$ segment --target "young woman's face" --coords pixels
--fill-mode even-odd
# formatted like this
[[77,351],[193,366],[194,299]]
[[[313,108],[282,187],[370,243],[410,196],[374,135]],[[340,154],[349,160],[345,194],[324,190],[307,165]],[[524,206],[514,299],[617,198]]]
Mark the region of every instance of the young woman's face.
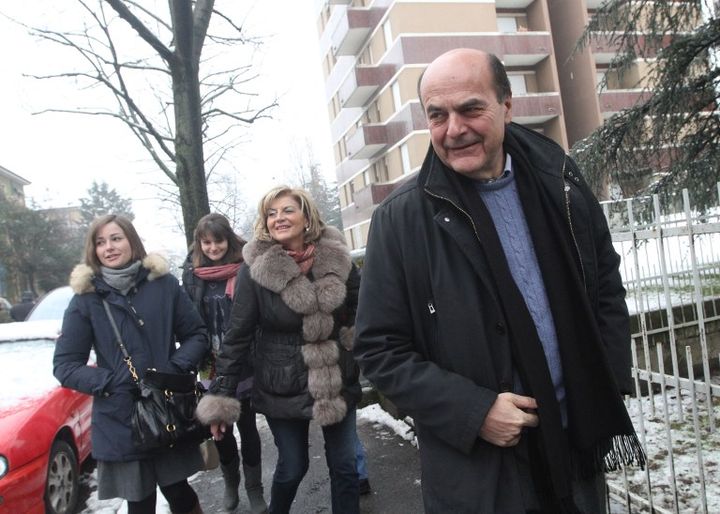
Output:
[[110,222],[99,229],[95,238],[95,249],[96,255],[102,265],[108,268],[119,269],[124,267],[131,261],[132,255],[132,250],[129,242],[123,230],[114,222]]
[[214,262],[220,261],[226,254],[228,250],[228,243],[227,239],[216,239],[209,235],[202,235],[204,236],[200,239],[201,249],[204,255],[210,260]]
[[269,232],[272,238],[283,246],[286,250],[301,250],[304,246],[304,234],[308,221],[301,208],[300,204],[291,195],[285,195],[278,198],[271,203],[266,215],[266,224]]

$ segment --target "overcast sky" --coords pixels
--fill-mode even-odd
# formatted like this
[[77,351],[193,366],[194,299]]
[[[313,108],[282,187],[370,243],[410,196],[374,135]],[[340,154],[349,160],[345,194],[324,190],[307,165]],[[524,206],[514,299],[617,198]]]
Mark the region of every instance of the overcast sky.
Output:
[[[78,204],[93,180],[106,181],[121,194],[133,199],[137,226],[149,249],[178,249],[185,245],[172,214],[161,209],[155,198],[156,192],[146,184],[154,182],[161,173],[120,122],[112,119],[65,114],[31,115],[35,111],[50,107],[73,108],[77,89],[71,81],[39,81],[22,75],[47,73],[60,65],[63,58],[52,46],[30,37],[25,30],[0,16],[0,114],[0,165],[33,182],[25,188],[27,197],[43,207],[60,207]],[[310,141],[313,153],[328,177],[333,177],[328,121],[318,45],[314,2],[287,0],[279,2],[257,0],[242,2],[246,14],[245,24],[250,34],[266,36],[260,70],[263,77],[254,89],[279,96],[280,107],[274,112],[274,119],[262,121],[252,127],[248,139],[235,153],[231,164],[237,171],[238,187],[246,190],[253,206],[260,194],[273,185],[287,180],[294,167],[293,156]],[[30,2],[3,2],[0,12],[34,26],[72,27],[76,20],[54,1],[34,0]],[[219,0],[215,6],[221,10],[229,0]]]

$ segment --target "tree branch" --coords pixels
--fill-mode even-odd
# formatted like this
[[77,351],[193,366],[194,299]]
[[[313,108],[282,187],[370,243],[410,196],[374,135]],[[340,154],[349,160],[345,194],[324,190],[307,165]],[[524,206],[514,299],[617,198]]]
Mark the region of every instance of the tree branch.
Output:
[[175,58],[173,52],[160,41],[127,7],[121,0],[104,0],[116,11],[118,15],[132,27],[144,41],[148,43],[166,62],[170,63],[174,62]]
[[197,0],[193,12],[193,53],[192,57],[194,62],[199,63],[200,58],[211,17],[214,11],[214,0]]

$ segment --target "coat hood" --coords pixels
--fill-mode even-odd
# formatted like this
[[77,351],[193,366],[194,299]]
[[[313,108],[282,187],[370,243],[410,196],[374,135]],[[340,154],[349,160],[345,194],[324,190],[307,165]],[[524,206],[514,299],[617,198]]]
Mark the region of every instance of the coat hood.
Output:
[[[76,294],[84,294],[94,292],[95,288],[93,281],[95,274],[91,267],[86,264],[82,263],[75,266],[70,276],[69,284]],[[146,280],[151,281],[165,275],[169,272],[169,266],[168,262],[163,256],[153,253],[146,256],[142,261],[142,267],[150,271]]]

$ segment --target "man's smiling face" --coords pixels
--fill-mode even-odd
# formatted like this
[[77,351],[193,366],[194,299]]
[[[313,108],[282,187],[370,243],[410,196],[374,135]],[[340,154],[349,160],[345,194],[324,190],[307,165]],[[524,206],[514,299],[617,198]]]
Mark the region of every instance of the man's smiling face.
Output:
[[429,66],[423,77],[420,90],[433,147],[440,159],[453,170],[474,179],[496,178],[502,174],[504,165],[503,143],[505,126],[511,121],[511,96],[499,102],[493,80],[493,75],[486,56],[476,53],[465,53],[459,52],[437,60]]

